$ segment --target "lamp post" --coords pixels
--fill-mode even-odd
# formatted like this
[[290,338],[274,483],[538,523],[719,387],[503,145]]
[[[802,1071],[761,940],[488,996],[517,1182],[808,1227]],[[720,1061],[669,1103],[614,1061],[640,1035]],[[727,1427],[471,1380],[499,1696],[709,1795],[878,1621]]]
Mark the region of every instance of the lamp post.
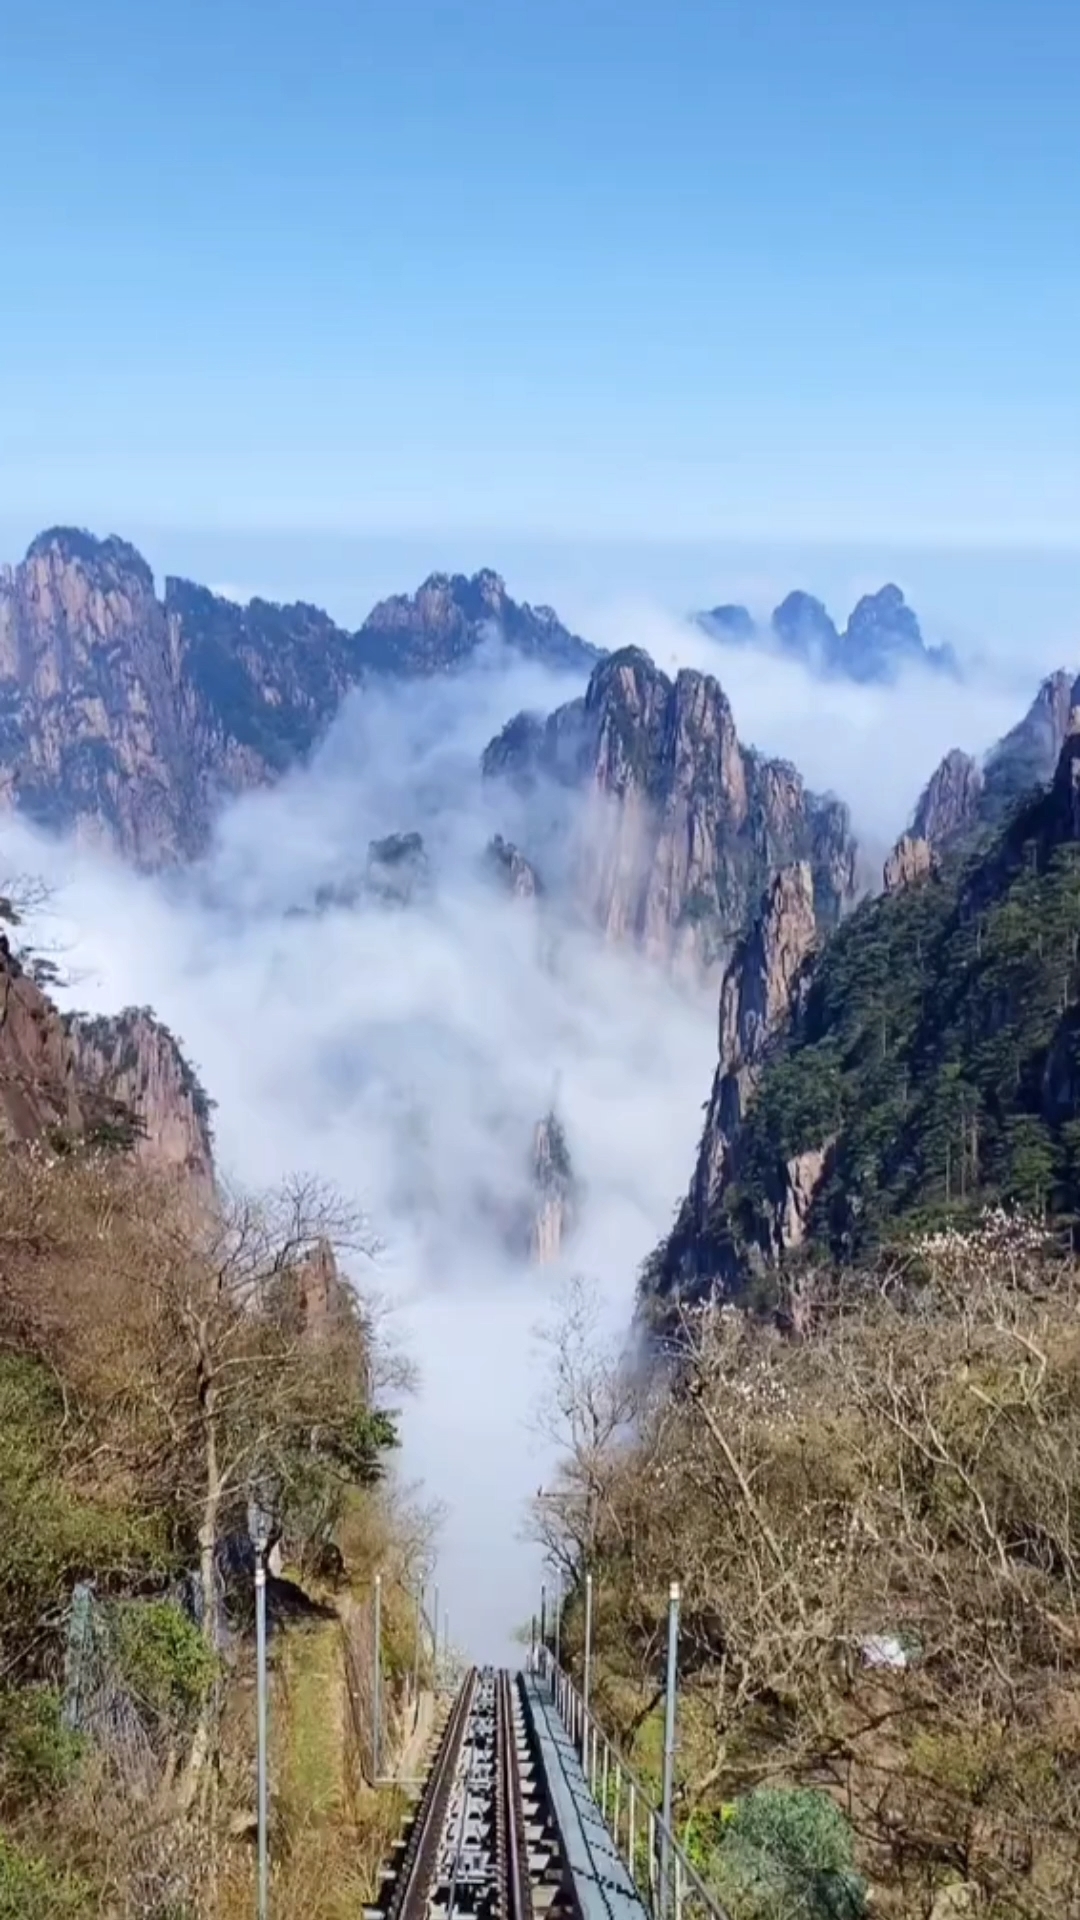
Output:
[[272,1517],[265,1492],[255,1488],[248,1502],[248,1527],[254,1550],[255,1566],[254,1570],[257,1666],[256,1680],[257,1724],[256,1744],[257,1776],[257,1920],[267,1920],[269,1876],[268,1838],[268,1707],[266,1584],[266,1560]]

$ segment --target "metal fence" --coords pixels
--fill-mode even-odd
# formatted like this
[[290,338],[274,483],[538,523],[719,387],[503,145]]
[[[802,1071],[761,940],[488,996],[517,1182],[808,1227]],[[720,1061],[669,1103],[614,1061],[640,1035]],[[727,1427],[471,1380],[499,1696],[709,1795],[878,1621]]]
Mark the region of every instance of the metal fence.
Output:
[[547,1648],[537,1650],[536,1675],[547,1690],[580,1757],[585,1779],[611,1836],[634,1881],[637,1890],[653,1920],[731,1920],[729,1915],[704,1883],[648,1793],[605,1734],[566,1672],[554,1662]]

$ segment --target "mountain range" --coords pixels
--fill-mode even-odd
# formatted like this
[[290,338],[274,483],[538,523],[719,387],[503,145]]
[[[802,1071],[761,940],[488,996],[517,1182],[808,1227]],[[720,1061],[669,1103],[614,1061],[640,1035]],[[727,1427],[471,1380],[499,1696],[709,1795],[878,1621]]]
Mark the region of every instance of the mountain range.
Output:
[[801,590],[788,594],[765,623],[757,621],[744,605],[724,604],[694,616],[702,630],[722,643],[760,647],[796,659],[823,677],[848,679],[858,683],[890,684],[906,669],[914,666],[959,679],[960,666],[951,647],[926,643],[917,617],[896,585],[890,583],[859,600],[841,632],[821,601]]
[[[662,1302],[772,1288],[803,1265],[862,1257],[911,1222],[990,1199],[1019,1199],[1067,1216],[1078,1207],[1074,1035],[1080,1024],[1080,900],[1074,885],[1080,681],[1062,671],[1045,680],[1028,712],[981,761],[954,749],[929,781],[886,867],[884,891],[860,902],[856,843],[845,806],[807,788],[796,768],[740,741],[729,702],[715,675],[687,669],[669,677],[638,647],[604,653],[565,627],[550,608],[515,603],[497,574],[431,575],[415,593],[388,598],[352,633],[309,604],[237,603],[172,577],[159,598],[147,562],[125,541],[56,528],[33,541],[23,562],[0,573],[0,794],[37,824],[104,841],[145,870],[191,861],[206,848],[217,810],[230,795],[269,784],[312,752],[353,690],[459,672],[496,640],[513,655],[577,676],[583,690],[546,713],[516,713],[490,741],[475,772],[500,827],[476,858],[523,909],[572,920],[719,997],[719,1054],[696,1166],[672,1233],[647,1266],[646,1293]],[[20,1004],[39,989],[18,973],[8,983],[6,1084],[11,1128],[93,1128],[132,1111],[149,1146],[199,1179],[212,1177],[206,1103],[169,1034],[143,1009],[113,1022],[46,1022],[48,1045],[35,1066],[33,1037],[45,1017]],[[809,595],[788,596],[765,637],[825,672],[881,681],[915,658],[938,674],[956,671],[947,651],[928,647],[898,588],[860,600],[842,635]],[[362,879],[321,888],[313,908],[416,910],[439,884],[414,821],[372,844]],[[533,1172],[543,1191],[543,1225],[532,1236],[549,1254],[578,1210],[570,1142],[556,1113],[539,1122]],[[718,608],[701,621],[743,645],[761,637],[743,609]]]

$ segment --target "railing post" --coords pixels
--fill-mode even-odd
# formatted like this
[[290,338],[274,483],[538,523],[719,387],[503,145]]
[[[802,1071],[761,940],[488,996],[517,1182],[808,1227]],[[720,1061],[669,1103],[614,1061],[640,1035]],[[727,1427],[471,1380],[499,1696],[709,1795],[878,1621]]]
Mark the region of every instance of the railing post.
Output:
[[661,1812],[660,1914],[666,1916],[669,1902],[669,1880],[671,1856],[672,1816],[676,1732],[676,1715],[680,1590],[678,1582],[671,1582],[669,1598],[662,1803]]
[[378,1785],[381,1761],[382,1670],[381,1665],[381,1601],[382,1575],[376,1572],[374,1579],[373,1612],[372,1732],[372,1775],[373,1785]]
[[582,1703],[586,1716],[589,1709],[591,1673],[592,1645],[593,1581],[591,1571],[586,1574],[585,1589],[585,1610]]

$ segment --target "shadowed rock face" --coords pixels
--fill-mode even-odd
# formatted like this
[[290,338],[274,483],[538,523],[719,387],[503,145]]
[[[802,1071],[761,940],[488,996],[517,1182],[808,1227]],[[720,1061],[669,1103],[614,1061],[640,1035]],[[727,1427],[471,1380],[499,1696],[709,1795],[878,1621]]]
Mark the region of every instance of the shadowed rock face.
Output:
[[[726,1190],[737,1174],[740,1131],[744,1114],[773,1047],[791,1018],[819,940],[811,868],[804,861],[781,871],[771,883],[754,926],[736,948],[722,981],[719,1020],[719,1058],[691,1186],[671,1235],[653,1265],[650,1281],[653,1298],[667,1304],[737,1287],[739,1266],[716,1222]],[[787,1168],[776,1197],[774,1231],[779,1244],[798,1245],[820,1169],[794,1163]]]
[[573,904],[610,938],[635,944],[648,955],[694,977],[721,972],[771,876],[793,861],[806,860],[811,871],[815,910],[823,926],[835,923],[855,897],[855,849],[845,808],[835,800],[809,794],[793,766],[763,758],[740,744],[727,698],[713,677],[683,670],[673,682],[636,648],[612,654],[594,670],[586,694],[546,718],[519,714],[484,751],[484,775],[504,779],[543,814],[551,787],[575,791],[582,803],[569,817],[560,862]]
[[0,1128],[5,1145],[23,1144],[58,1129],[70,1137],[83,1133],[85,1122],[76,1058],[57,1009],[9,952],[6,935],[0,938]]
[[534,899],[540,896],[543,890],[539,875],[535,867],[513,843],[496,833],[485,850],[485,864],[488,871],[509,894],[522,899]]
[[522,654],[586,672],[599,655],[560,625],[551,609],[517,606],[497,575],[433,576],[415,596],[387,600],[352,634],[310,605],[279,606],[256,598],[243,608],[191,582],[169,577],[159,600],[148,563],[125,541],[58,527],[36,538],[19,567],[0,569],[0,796],[41,824],[110,843],[144,869],[186,860],[203,850],[221,799],[270,781],[312,751],[348,692],[372,674],[428,675],[461,665],[493,633]]

